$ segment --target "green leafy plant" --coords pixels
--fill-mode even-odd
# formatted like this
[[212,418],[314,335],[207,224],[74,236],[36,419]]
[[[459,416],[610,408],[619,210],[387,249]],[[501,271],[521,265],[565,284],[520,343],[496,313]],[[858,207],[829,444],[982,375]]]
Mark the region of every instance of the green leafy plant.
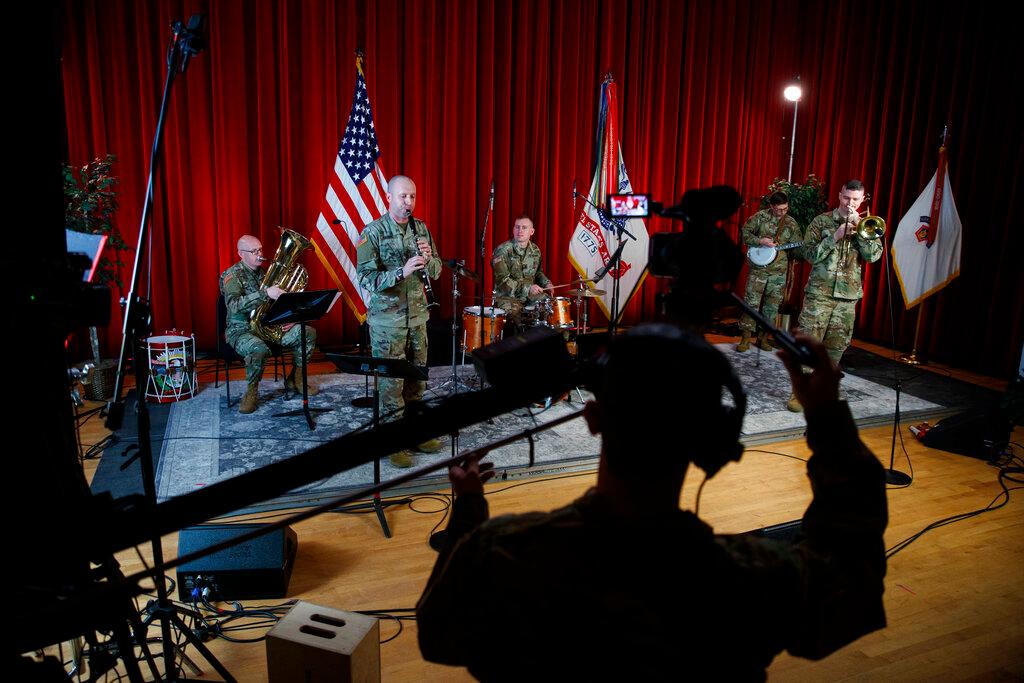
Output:
[[827,210],[828,205],[822,181],[815,174],[809,174],[803,184],[799,184],[777,178],[770,184],[765,195],[761,196],[760,207],[766,209],[769,205],[769,198],[774,192],[781,191],[786,193],[789,198],[789,213],[797,222],[804,231],[813,218]]
[[117,194],[114,188],[119,180],[111,174],[111,166],[117,160],[114,154],[108,154],[102,158],[97,158],[79,168],[64,164],[65,221],[67,229],[94,234],[107,235],[107,244],[96,271],[97,282],[124,288],[119,269],[125,265],[121,260],[121,254],[131,249],[123,240],[113,222],[113,217],[118,207]]

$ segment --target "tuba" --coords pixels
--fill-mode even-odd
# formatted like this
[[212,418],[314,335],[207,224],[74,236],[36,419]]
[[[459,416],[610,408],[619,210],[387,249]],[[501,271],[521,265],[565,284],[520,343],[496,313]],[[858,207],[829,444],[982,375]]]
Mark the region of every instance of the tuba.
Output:
[[[308,281],[308,272],[305,267],[298,263],[298,258],[303,251],[311,246],[310,240],[290,229],[282,228],[281,241],[273,260],[261,282],[261,290],[275,285],[288,293],[303,291]],[[262,318],[273,302],[267,301],[256,307],[250,314],[250,328],[253,334],[269,341],[280,344],[284,333],[282,325],[263,325]]]

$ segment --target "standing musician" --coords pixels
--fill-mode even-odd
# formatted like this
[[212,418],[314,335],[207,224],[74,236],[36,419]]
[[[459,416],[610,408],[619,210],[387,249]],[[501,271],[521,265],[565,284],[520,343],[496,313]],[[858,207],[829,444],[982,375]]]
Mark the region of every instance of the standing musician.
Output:
[[[239,404],[239,412],[245,414],[254,412],[258,403],[258,387],[266,360],[271,352],[266,340],[254,333],[250,327],[250,313],[260,305],[270,300],[277,300],[284,291],[277,285],[260,288],[265,274],[261,266],[266,261],[260,240],[252,235],[244,235],[237,241],[237,252],[241,260],[221,273],[219,285],[227,310],[225,340],[245,360],[247,389]],[[307,325],[305,354],[302,353],[300,328],[292,324],[283,325],[284,334],[280,342],[281,346],[292,351],[294,365],[285,378],[285,388],[301,394],[301,379],[296,382],[296,368],[300,368],[313,352],[316,339],[316,330]],[[315,385],[307,384],[307,391],[310,396],[319,393]]]
[[[856,232],[860,218],[858,209],[865,199],[864,183],[853,178],[844,184],[839,194],[839,204],[837,208],[814,218],[808,228],[804,242],[805,256],[813,267],[805,288],[803,305],[798,324],[803,332],[823,342],[833,363],[838,364],[851,339],[855,320],[857,301],[862,298],[862,262],[876,262],[881,256],[883,248],[880,239],[865,239]],[[792,394],[786,406],[790,411],[799,412],[802,407]]]
[[495,305],[506,310],[506,323],[514,328],[521,327],[524,306],[531,301],[537,300],[543,297],[545,292],[550,296],[554,290],[551,281],[541,270],[542,257],[540,249],[531,239],[535,231],[533,220],[527,214],[521,214],[515,219],[512,231],[512,239],[501,244],[493,251],[492,258],[496,294]]
[[[388,212],[364,228],[357,246],[357,272],[360,287],[372,293],[367,315],[373,356],[388,358],[405,358],[419,366],[427,365],[427,339],[428,297],[424,290],[430,279],[437,280],[441,271],[441,262],[436,253],[433,239],[426,225],[412,216],[416,203],[416,185],[408,176],[398,175],[389,180],[387,190]],[[407,404],[422,400],[426,385],[425,381],[380,378],[381,415],[388,421],[400,418]],[[391,464],[397,467],[412,467],[412,453],[406,449],[390,456]],[[439,440],[432,439],[416,447],[420,452],[436,452],[443,448]]]
[[[788,195],[778,190],[769,197],[769,208],[757,212],[747,220],[742,229],[743,242],[749,247],[777,247],[801,238],[799,225],[788,213]],[[750,263],[745,289],[744,300],[754,309],[760,309],[767,320],[774,323],[785,292],[789,259],[785,250],[779,250],[771,264],[760,266]],[[736,349],[739,353],[749,350],[751,337],[755,328],[755,320],[744,313],[739,322],[741,340]],[[760,330],[757,339],[757,345],[764,350],[772,349],[764,330]]]

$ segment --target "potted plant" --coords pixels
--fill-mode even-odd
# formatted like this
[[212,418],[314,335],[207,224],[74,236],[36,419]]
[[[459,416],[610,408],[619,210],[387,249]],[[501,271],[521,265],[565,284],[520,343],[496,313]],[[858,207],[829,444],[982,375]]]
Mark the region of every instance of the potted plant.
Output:
[[[119,180],[111,174],[111,168],[116,159],[112,153],[102,158],[97,158],[81,167],[64,166],[65,225],[68,230],[94,234],[101,234],[107,237],[106,247],[96,268],[95,281],[122,290],[123,286],[119,270],[124,264],[121,260],[121,253],[130,249],[113,223],[113,217],[118,207],[115,187]],[[101,361],[98,336],[94,325],[89,330],[92,354],[97,371],[114,362]],[[102,399],[107,397],[99,395],[105,392],[104,382],[96,382],[94,386],[86,386],[90,398]]]
[[804,183],[800,184],[777,178],[768,186],[767,193],[761,197],[760,204],[761,208],[768,208],[770,195],[778,191],[785,192],[789,199],[789,212],[804,232],[813,218],[827,210],[828,205],[822,182],[815,174],[809,174]]

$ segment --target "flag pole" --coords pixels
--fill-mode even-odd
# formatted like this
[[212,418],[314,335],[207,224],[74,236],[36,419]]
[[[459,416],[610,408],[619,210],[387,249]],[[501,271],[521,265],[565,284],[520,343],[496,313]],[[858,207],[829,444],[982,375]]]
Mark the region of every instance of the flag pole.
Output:
[[900,362],[910,365],[924,365],[928,363],[917,356],[917,352],[919,345],[921,325],[923,314],[923,309],[927,299],[919,304],[912,349],[910,355],[904,355],[899,357]]
[[[944,126],[939,152],[939,159],[935,190],[932,204],[930,220],[931,230],[929,234],[928,246],[931,247],[939,227],[939,208],[943,198],[942,194],[944,185],[945,163],[945,158],[948,139],[949,123]],[[920,341],[920,333],[924,306],[927,301],[927,296],[919,305],[912,350],[909,355],[899,357],[899,361],[909,365],[926,365],[926,361],[920,359],[917,354]]]

